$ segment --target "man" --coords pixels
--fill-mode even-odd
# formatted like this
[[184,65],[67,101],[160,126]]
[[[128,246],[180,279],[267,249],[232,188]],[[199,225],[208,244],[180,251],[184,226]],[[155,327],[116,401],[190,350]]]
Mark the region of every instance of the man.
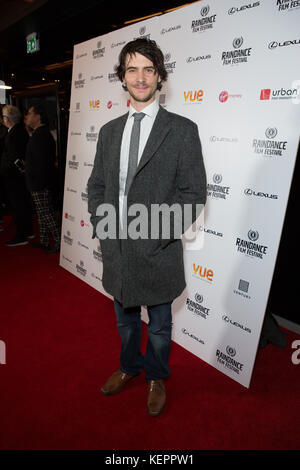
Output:
[[[47,116],[43,107],[38,105],[30,107],[26,116],[26,125],[33,129],[33,133],[29,140],[26,153],[26,180],[27,186],[32,196],[35,206],[38,218],[40,238],[40,242],[32,245],[43,249],[48,253],[55,253],[59,251],[60,247],[60,231],[53,206],[52,200],[53,196],[52,193],[56,147],[55,142],[47,126]],[[50,234],[53,237],[54,245],[50,247]]]
[[30,196],[26,188],[24,172],[22,166],[25,159],[26,146],[28,139],[28,135],[21,121],[21,113],[15,106],[9,105],[4,105],[2,112],[4,125],[7,127],[8,131],[4,141],[4,149],[1,161],[1,173],[9,203],[12,209],[15,223],[17,227],[16,234],[12,239],[6,242],[6,246],[18,246],[28,244],[28,237],[32,235],[32,208]]
[[[147,409],[150,416],[159,416],[166,403],[165,379],[170,375],[169,363],[172,322],[171,305],[173,300],[181,294],[185,287],[182,240],[174,235],[175,215],[167,239],[162,236],[163,226],[159,226],[159,235],[151,238],[151,230],[157,228],[151,219],[151,209],[156,205],[177,203],[182,207],[186,204],[192,205],[194,222],[196,218],[196,206],[206,202],[206,178],[197,126],[192,121],[169,112],[159,106],[155,98],[156,90],[160,90],[167,77],[163,54],[154,41],[143,39],[137,39],[126,44],[120,54],[117,72],[123,88],[129,92],[131,104],[129,113],[105,124],[100,130],[93,170],[88,183],[88,206],[94,228],[93,236],[100,236],[103,261],[103,274],[102,281],[104,289],[113,296],[118,328],[122,341],[120,361],[122,366],[107,381],[100,391],[105,395],[111,395],[119,392],[134,377],[145,368],[148,385]],[[128,218],[128,231],[133,218],[130,210],[136,202],[146,208],[151,223],[140,224],[147,227],[147,237],[136,238],[124,235]],[[116,235],[109,238],[102,236],[99,229],[105,217],[101,210],[104,203],[115,208],[119,224],[116,228]],[[149,316],[147,349],[144,358],[140,351],[141,329],[141,306],[146,306]],[[137,161],[132,164],[135,155]]]

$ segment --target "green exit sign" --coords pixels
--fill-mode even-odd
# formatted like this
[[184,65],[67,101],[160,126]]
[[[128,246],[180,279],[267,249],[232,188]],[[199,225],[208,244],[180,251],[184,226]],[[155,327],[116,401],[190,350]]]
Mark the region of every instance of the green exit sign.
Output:
[[32,53],[36,52],[40,50],[39,44],[39,40],[36,32],[30,34],[26,37],[27,47],[27,53]]

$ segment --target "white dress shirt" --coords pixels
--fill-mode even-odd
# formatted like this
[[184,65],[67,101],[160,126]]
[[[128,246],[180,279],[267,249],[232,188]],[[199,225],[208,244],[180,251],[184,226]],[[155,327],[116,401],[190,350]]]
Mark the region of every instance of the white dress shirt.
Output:
[[[121,147],[119,181],[119,204],[120,222],[122,227],[122,220],[124,197],[128,168],[129,150],[131,134],[134,120],[133,113],[138,112],[130,105],[129,113],[123,133]],[[141,121],[138,160],[137,165],[139,162],[145,147],[148,139],[157,114],[160,106],[156,100],[141,111],[146,115]]]

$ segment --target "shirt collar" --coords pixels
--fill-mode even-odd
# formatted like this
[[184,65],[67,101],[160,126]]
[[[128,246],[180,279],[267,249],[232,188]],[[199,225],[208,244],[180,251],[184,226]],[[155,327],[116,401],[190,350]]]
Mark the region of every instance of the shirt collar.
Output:
[[[153,102],[144,108],[141,112],[145,113],[145,114],[153,119],[154,118],[155,118],[157,113],[159,109],[159,105],[157,100],[154,100]],[[130,103],[129,114],[129,118],[132,117],[133,113],[137,112],[131,104]]]

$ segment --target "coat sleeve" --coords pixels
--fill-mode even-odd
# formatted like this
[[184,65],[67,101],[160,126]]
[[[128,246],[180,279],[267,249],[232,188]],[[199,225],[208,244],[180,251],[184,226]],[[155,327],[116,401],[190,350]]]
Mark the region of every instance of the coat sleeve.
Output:
[[[190,121],[190,125],[186,127],[185,137],[182,141],[176,176],[176,188],[174,202],[180,205],[181,209],[181,215],[180,220],[176,220],[175,214],[171,225],[171,240],[179,237],[175,235],[180,231],[181,235],[186,232],[188,228],[192,225],[199,216],[206,202],[207,187],[206,178],[206,173],[203,160],[202,149],[197,125]],[[184,215],[186,210],[190,210],[191,216],[185,220]],[[167,239],[162,243],[167,245]]]
[[103,203],[104,199],[105,185],[104,173],[103,168],[103,133],[100,129],[97,145],[93,169],[87,184],[88,194],[88,210],[91,215],[90,219],[93,226],[93,233],[92,238],[96,238],[96,231],[97,223],[101,218],[100,216],[96,216],[96,212],[99,205]]

